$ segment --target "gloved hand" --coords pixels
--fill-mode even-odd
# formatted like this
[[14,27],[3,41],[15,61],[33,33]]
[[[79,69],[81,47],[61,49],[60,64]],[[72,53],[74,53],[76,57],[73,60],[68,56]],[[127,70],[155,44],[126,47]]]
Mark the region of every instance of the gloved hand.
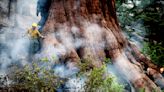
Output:
[[45,39],[45,36],[41,36],[41,38]]

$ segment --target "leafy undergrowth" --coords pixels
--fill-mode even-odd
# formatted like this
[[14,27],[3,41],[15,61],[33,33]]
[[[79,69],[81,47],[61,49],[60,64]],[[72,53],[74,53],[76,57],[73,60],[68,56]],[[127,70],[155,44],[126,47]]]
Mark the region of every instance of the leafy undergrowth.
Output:
[[88,77],[87,82],[86,80],[85,88],[86,92],[123,92],[123,88],[124,88],[122,85],[118,84],[114,77],[110,76],[112,75],[106,74],[106,66],[102,66],[101,68],[93,68],[93,69],[87,77]]
[[[89,59],[85,60],[84,59],[83,63],[81,63],[79,64],[80,68],[81,71],[79,72],[80,76],[83,75],[81,76],[86,76],[87,78],[87,79],[84,86],[85,92],[123,92],[124,88],[124,86],[120,84],[117,83],[119,82],[117,82],[115,77],[107,73],[107,68],[104,62],[104,65],[98,68],[96,67],[90,67],[92,66],[90,62],[87,60]],[[107,61],[108,60],[109,62],[109,59],[105,60]],[[92,68],[90,71],[89,68]]]
[[164,48],[161,43],[146,43],[145,42],[144,47],[142,51],[142,52],[150,57],[153,62],[154,63],[158,65],[159,66],[164,66]]
[[[60,86],[67,82],[68,78],[63,81],[63,79],[56,75],[55,76],[54,70],[53,70],[49,67],[50,65],[48,59],[41,59],[41,61],[35,62],[34,62],[30,65],[26,65],[23,67],[22,68],[15,66],[12,67],[9,75],[9,79],[11,80],[10,86],[16,90],[22,92],[22,91],[31,92],[56,92]],[[123,92],[125,86],[118,84],[115,77],[107,73],[106,68],[107,68],[105,64],[101,67],[97,68],[92,66],[89,59],[85,59],[87,60],[82,60],[80,64],[78,64],[80,70],[77,74],[77,77],[85,76],[86,78],[83,88],[85,91],[86,92]],[[40,63],[45,64],[41,66]]]
[[54,75],[54,74],[53,70],[49,69],[45,66],[41,67],[37,64],[39,63],[32,63],[31,67],[30,65],[27,65],[25,66],[21,69],[17,68],[12,74],[12,77],[10,79],[12,80],[12,84],[10,85],[14,86],[14,88],[21,90],[25,90],[25,89],[29,91],[30,92],[54,92],[54,90],[58,90],[57,89],[60,85],[62,83],[59,78],[58,76]]

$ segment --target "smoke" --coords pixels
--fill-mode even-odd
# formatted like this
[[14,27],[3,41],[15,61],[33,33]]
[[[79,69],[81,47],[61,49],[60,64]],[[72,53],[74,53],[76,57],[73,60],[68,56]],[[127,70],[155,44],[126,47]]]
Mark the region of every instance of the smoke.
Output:
[[[15,31],[11,32],[10,29],[6,30],[5,30],[3,34],[0,34],[0,36],[4,39],[0,39],[3,41],[1,41],[1,45],[4,45],[4,48],[1,48],[0,58],[1,58],[0,62],[1,66],[0,69],[1,67],[1,71],[3,71],[4,74],[4,71],[3,70],[7,70],[8,66],[13,65],[11,64],[23,65],[27,62],[23,62],[27,59],[28,55],[28,49],[27,49],[29,45],[29,41],[28,39],[19,37],[20,35],[17,35],[17,33],[18,32],[20,33],[18,34],[22,34],[21,32],[17,31],[17,32],[14,30]],[[2,30],[4,30],[3,28]]]
[[44,41],[44,46],[43,46],[41,54],[38,54],[37,57],[42,57],[44,56],[49,57],[49,60],[52,61],[51,57],[55,56],[57,59],[57,60],[61,59],[59,58],[68,57],[66,56],[70,54],[70,52],[74,50],[78,50],[79,48],[83,48],[85,47],[90,49],[91,54],[98,56],[99,52],[98,54],[99,51],[103,51],[105,47],[105,40],[103,38],[103,34],[104,34],[100,26],[96,24],[89,23],[84,23],[83,27],[84,32],[83,30],[75,26],[70,27],[66,25],[59,26],[57,30],[53,33],[48,34],[45,40]]
[[71,77],[67,83],[66,81],[66,88],[71,92],[83,92],[86,90],[84,89],[86,78],[82,77],[72,77],[72,79]]
[[60,64],[62,65],[56,65],[54,68],[55,74],[61,77],[62,78],[70,78],[72,76],[77,74],[79,70],[79,69],[75,67],[71,68],[66,67],[64,64]]
[[143,20],[139,20],[131,24],[131,27],[126,26],[128,27],[125,29],[129,29],[127,30],[132,29],[133,31],[129,33],[131,34],[128,35],[130,39],[129,40],[133,42],[139,49],[142,49],[143,48],[143,44],[145,39],[146,33],[146,27],[145,29],[144,24]]
[[95,48],[95,50],[98,49],[104,49],[105,47],[105,42],[102,36],[103,36],[103,31],[99,25],[97,24],[85,24],[84,27],[85,28],[87,29],[83,29],[87,31],[84,33],[86,36],[86,43],[87,47]]
[[[35,22],[39,21],[39,18],[35,17],[36,13],[36,1],[34,0],[26,1],[28,0],[17,0],[17,2],[11,2],[15,5],[13,7],[17,10],[12,10],[11,9],[12,13],[10,16],[10,20],[7,20],[8,17],[5,18],[4,21],[5,23],[13,23],[13,25],[8,24],[4,24],[4,28],[3,26],[1,30],[0,28],[1,33],[0,34],[0,74],[4,75],[5,74],[6,74],[8,69],[11,65],[15,65],[15,64],[19,66],[24,66],[22,65],[28,64],[29,49],[29,45],[30,41],[26,35],[27,29],[28,28],[30,27],[33,22]],[[9,21],[7,22],[5,22],[5,21]]]
[[[67,56],[73,49],[76,50],[82,47],[86,47],[90,49],[90,54],[96,56],[94,57],[98,58],[99,51],[104,50],[105,46],[105,41],[103,35],[104,34],[101,27],[97,24],[84,22],[83,24],[82,22],[84,29],[81,29],[76,26],[75,25],[70,28],[70,27],[66,25],[62,25],[57,31],[56,29],[54,33],[49,33],[44,42],[44,44],[41,50],[41,52],[34,55],[35,59],[48,58],[50,62],[50,68],[53,68],[55,72],[54,74],[59,76],[63,78],[69,78],[68,82],[66,84],[68,88],[82,89],[80,85],[84,85],[84,80],[86,79],[80,79],[72,76],[78,73],[79,69],[76,67],[71,67],[71,68],[68,66],[72,66],[71,63],[67,63],[67,65],[63,64],[61,60],[59,59],[64,58],[68,57]],[[12,64],[16,64],[20,66],[22,66],[30,63],[29,58],[29,45],[30,41],[27,36],[23,37],[26,33],[28,27],[29,28],[33,22],[38,22],[39,18],[34,16],[36,16],[36,5],[37,1],[35,0],[18,0],[17,2],[17,6],[14,6],[17,8],[17,12],[15,12],[11,17],[15,20],[10,21],[14,23],[14,26],[8,27],[1,29],[2,33],[0,35],[0,70],[1,74],[5,74],[7,72],[7,68],[9,68]],[[117,60],[119,64],[122,64],[121,60],[125,61],[125,59],[120,58]],[[61,62],[61,64],[56,64],[56,62]],[[115,72],[113,67],[113,69],[109,71],[111,71]]]
[[[63,64],[59,59],[63,57],[66,57],[69,52],[73,49],[75,49],[75,50],[81,47],[87,47],[91,49],[91,51],[90,49],[92,55],[98,56],[97,52],[100,50],[104,50],[105,46],[105,41],[103,38],[103,34],[104,34],[101,27],[99,25],[91,23],[84,23],[83,28],[85,28],[83,32],[80,31],[82,30],[75,26],[72,26],[70,29],[68,26],[64,25],[63,24],[61,28],[60,26],[58,30],[55,30],[55,33],[50,33],[45,40],[46,44],[43,48],[41,54],[37,54],[41,56],[39,57],[45,57],[43,56],[49,57],[49,60],[52,61],[52,66],[54,62],[57,61],[61,62],[61,64],[54,64],[54,66],[53,68],[55,72],[55,75],[57,75],[63,78],[69,78],[65,85],[68,90],[75,91],[83,90],[83,85],[85,85],[85,78],[78,78],[73,76],[78,73],[79,69],[77,67],[73,67],[69,68],[68,65]],[[120,72],[119,74],[115,65],[108,65],[108,69],[109,73],[116,76],[118,81],[123,85],[125,85],[125,90],[129,91],[130,90],[133,92],[133,88],[131,84],[127,79],[125,75],[121,75]],[[121,61],[118,63],[122,64],[122,61],[126,63],[126,59],[124,58],[120,58],[117,60]],[[51,57],[52,57],[55,56],[56,58],[56,60],[52,60]],[[65,61],[68,62],[70,61]],[[69,62],[68,64],[70,64]]]
[[107,68],[108,73],[114,76],[115,76],[117,82],[121,84],[122,85],[124,85],[125,92],[135,92],[134,88],[130,82],[126,77],[126,76],[122,74],[118,71],[117,66],[116,68],[113,64],[109,64],[108,63]]

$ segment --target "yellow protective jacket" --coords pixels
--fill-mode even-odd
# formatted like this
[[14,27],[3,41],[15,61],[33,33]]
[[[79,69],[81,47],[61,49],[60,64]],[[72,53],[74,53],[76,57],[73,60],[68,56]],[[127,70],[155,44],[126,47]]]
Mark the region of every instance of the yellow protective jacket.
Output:
[[37,38],[41,37],[42,36],[40,32],[37,30],[33,30],[31,27],[28,31],[28,33],[31,37],[32,38],[36,39]]

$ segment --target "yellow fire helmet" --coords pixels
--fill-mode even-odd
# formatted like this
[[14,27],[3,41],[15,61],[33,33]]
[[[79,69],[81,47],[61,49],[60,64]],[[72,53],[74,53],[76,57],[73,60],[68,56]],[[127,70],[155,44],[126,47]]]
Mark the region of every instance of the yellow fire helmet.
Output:
[[33,23],[32,26],[33,27],[37,27],[39,25],[37,23]]

